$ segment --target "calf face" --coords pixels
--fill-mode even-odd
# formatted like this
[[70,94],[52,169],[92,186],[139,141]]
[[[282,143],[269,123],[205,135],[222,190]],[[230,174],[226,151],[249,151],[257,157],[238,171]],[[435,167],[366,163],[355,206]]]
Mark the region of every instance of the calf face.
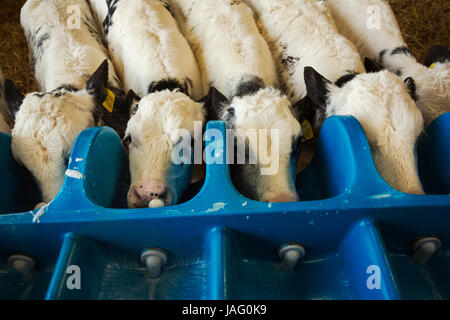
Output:
[[[4,86],[6,103],[8,110],[16,122],[12,131],[12,153],[16,160],[27,168],[34,176],[42,193],[43,202],[49,202],[55,197],[62,186],[67,165],[73,144],[78,135],[85,129],[104,122],[101,118],[103,106],[98,103],[105,95],[105,89],[107,84],[108,72],[107,64],[103,63],[87,82],[85,87],[80,90],[69,85],[61,87],[52,91],[43,93],[36,92],[24,95],[19,91],[11,80],[5,80]],[[119,95],[116,103],[121,104],[126,103],[118,101],[121,96]]]
[[345,76],[336,85],[330,82],[310,67],[306,67],[304,73],[308,94],[307,99],[311,100],[314,104],[326,112],[326,116],[339,115],[352,115],[360,122],[367,136],[372,152],[375,164],[381,175],[392,187],[403,192],[422,194],[423,190],[418,175],[414,150],[416,141],[423,130],[423,117],[412,99],[414,87],[412,78],[404,82],[396,75],[387,71],[382,71],[375,73]]
[[165,206],[176,204],[178,200],[188,185],[192,177],[192,162],[176,164],[173,160],[172,154],[177,145],[182,142],[181,129],[190,133],[190,137],[194,137],[194,122],[204,123],[204,117],[203,104],[195,102],[182,92],[176,91],[164,90],[147,95],[142,99],[137,98],[134,105],[131,118],[128,123],[124,144],[128,147],[130,163],[131,184],[128,194],[128,204],[130,208],[140,208],[149,207],[153,201],[163,202]]
[[278,91],[272,88],[262,88],[258,90],[254,87],[259,81],[255,81],[240,88],[238,92],[243,93],[236,96],[230,101],[218,91],[212,88],[206,106],[208,110],[208,117],[227,121],[228,126],[233,132],[234,137],[228,138],[235,146],[228,144],[228,150],[234,152],[233,157],[229,155],[229,160],[235,162],[231,167],[231,177],[238,190],[247,197],[255,200],[267,202],[289,202],[298,201],[294,178],[298,156],[299,146],[302,135],[300,124],[295,118],[291,110],[291,105],[287,98]]

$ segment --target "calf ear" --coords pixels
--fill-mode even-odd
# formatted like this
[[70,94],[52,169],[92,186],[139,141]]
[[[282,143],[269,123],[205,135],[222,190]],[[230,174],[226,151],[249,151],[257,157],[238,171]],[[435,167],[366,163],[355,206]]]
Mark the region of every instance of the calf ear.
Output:
[[90,94],[95,96],[97,102],[100,102],[104,94],[105,88],[107,87],[108,79],[108,73],[109,69],[108,64],[108,60],[104,60],[104,61],[88,80],[85,87],[86,91]]
[[368,73],[375,73],[383,70],[384,69],[379,63],[374,60],[369,58],[365,58],[364,63],[365,68]]
[[310,67],[304,67],[304,78],[306,86],[307,91],[307,95],[312,102],[322,109],[326,109],[326,103],[328,98],[330,85],[332,85],[330,81],[329,81],[317,72],[314,68]]
[[126,97],[126,103],[129,108],[131,116],[132,115],[133,115],[137,112],[138,106],[138,104],[141,99],[134,91],[130,89],[127,94]]
[[213,120],[219,120],[220,111],[222,110],[223,106],[229,104],[228,99],[220,92],[215,88],[211,87],[209,91],[208,95],[198,101],[199,102],[204,104],[204,109],[206,110],[207,114],[208,121]]
[[317,136],[321,126],[326,116],[326,109],[316,104],[311,100],[309,96],[306,97],[293,104],[292,108],[294,116],[301,125],[302,129],[303,136],[303,140],[307,141],[312,139]]
[[4,82],[4,96],[6,104],[7,109],[12,118],[15,119],[15,114],[19,111],[20,107],[22,104],[25,97],[17,88],[13,81],[9,79],[5,79]]
[[404,81],[408,91],[411,97],[414,101],[417,101],[416,88],[415,82],[413,78],[411,77],[409,77],[404,80]]
[[434,45],[430,50],[425,61],[425,66],[429,67],[433,65],[435,63],[441,63],[450,62],[450,51],[444,46],[438,45]]

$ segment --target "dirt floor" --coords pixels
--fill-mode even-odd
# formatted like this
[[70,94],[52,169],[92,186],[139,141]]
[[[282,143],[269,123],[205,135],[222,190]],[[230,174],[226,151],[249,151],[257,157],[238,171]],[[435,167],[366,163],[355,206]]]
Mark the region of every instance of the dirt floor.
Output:
[[[450,31],[448,27],[450,20],[450,0],[389,0],[393,7],[398,19],[405,38],[411,51],[415,54],[419,61],[423,62],[430,47],[435,44],[440,44],[450,47]],[[0,65],[3,69],[5,77],[11,78],[18,86],[25,93],[36,90],[36,83],[30,71],[28,60],[28,50],[26,41],[20,23],[20,8],[26,0],[0,0]]]

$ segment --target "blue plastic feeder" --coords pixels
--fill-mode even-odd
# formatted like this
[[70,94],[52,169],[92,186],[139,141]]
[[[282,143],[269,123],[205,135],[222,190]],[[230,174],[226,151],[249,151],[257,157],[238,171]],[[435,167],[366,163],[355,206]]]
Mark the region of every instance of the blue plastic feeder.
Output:
[[[206,181],[188,187],[180,204],[162,208],[126,209],[126,195],[129,181],[128,162],[119,137],[111,128],[90,128],[81,133],[74,145],[65,182],[58,196],[35,218],[38,211],[31,211],[40,200],[39,193],[30,174],[13,160],[10,149],[10,136],[0,133],[0,280],[0,299],[438,299],[450,299],[450,147],[450,114],[444,114],[433,123],[418,143],[417,151],[420,174],[427,195],[409,195],[392,189],[377,172],[364,131],[354,117],[331,117],[324,124],[313,161],[295,180],[301,202],[292,203],[262,203],[245,198],[234,188],[226,161],[207,165]],[[219,151],[209,156],[226,157],[226,141],[216,140],[208,143]],[[226,140],[225,122],[210,122],[207,128],[220,130]]]

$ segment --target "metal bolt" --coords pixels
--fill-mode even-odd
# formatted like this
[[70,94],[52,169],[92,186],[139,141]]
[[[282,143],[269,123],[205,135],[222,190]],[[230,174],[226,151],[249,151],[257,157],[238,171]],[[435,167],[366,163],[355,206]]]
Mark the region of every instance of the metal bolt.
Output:
[[413,251],[412,258],[416,263],[420,264],[424,264],[428,262],[437,250],[439,250],[441,246],[441,240],[434,236],[425,236],[427,237],[422,237],[416,240],[413,246]]
[[142,252],[141,257],[141,262],[145,264],[149,272],[150,277],[155,278],[159,277],[161,275],[163,266],[167,263],[167,254],[164,250],[160,249],[147,249]]
[[295,243],[289,243],[280,247],[278,254],[281,261],[280,265],[282,270],[286,272],[290,272],[294,271],[295,267],[301,258],[303,258],[305,254],[305,250],[303,246],[299,244]]
[[18,273],[26,280],[30,280],[34,278],[37,274],[37,270],[35,269],[36,265],[36,263],[34,259],[28,256],[22,255],[11,255],[8,259],[8,265]]

